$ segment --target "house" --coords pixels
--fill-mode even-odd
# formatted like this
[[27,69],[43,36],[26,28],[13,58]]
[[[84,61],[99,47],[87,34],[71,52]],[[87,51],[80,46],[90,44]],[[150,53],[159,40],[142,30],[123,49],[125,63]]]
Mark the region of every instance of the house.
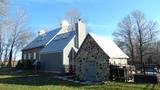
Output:
[[39,36],[36,38],[22,50],[22,61],[25,61],[30,60],[36,66],[38,61],[40,65],[40,70],[46,72],[63,73],[74,72],[77,78],[77,79],[81,80],[98,81],[109,80],[110,73],[111,69],[111,65],[122,67],[126,65],[127,65],[127,61],[128,57],[113,41],[104,37],[89,33],[87,35],[86,30],[86,25],[80,20],[74,25],[69,25],[68,21],[63,21],[60,28],[55,29],[48,32],[41,31],[39,32]]
[[[40,62],[40,70],[43,71],[48,72],[63,73],[70,72],[68,71],[73,70],[72,68],[74,63],[73,60],[74,57],[77,51],[81,45],[86,36],[86,25],[80,20],[72,26],[71,27],[67,21],[63,21],[60,28],[47,32],[42,31],[40,32],[38,37],[36,38],[22,50],[22,60],[30,60],[35,64],[38,62]],[[76,27],[73,27],[74,26]]]
[[128,57],[113,41],[104,37],[89,33],[86,37],[80,48],[77,53],[75,57],[75,72],[77,79],[81,80],[96,81],[100,81],[109,80],[110,74],[110,65],[120,66],[124,67],[123,66],[127,65],[127,61]]
[[44,47],[48,45],[48,44],[56,35],[57,34],[61,31],[58,31],[61,29],[59,28],[56,29],[48,32],[44,32],[42,29],[39,33],[38,31],[38,37],[37,37],[30,43],[25,47],[22,49],[22,60],[31,60],[33,62],[38,60],[39,62],[40,60],[40,52]]

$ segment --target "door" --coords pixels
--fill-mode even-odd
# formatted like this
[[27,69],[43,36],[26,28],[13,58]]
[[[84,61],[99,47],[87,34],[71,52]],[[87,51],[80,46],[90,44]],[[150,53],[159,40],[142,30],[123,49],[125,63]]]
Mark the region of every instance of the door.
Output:
[[95,61],[87,61],[85,64],[85,77],[84,75],[85,80],[90,81],[96,81],[96,65]]

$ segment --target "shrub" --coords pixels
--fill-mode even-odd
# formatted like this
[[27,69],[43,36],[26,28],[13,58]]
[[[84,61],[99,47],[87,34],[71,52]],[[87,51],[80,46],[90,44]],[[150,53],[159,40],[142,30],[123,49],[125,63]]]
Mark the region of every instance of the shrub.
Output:
[[134,75],[134,81],[138,83],[158,83],[158,77],[155,75]]
[[33,69],[34,67],[34,66],[31,60],[22,60],[24,61],[21,60],[19,61],[18,62],[16,68],[19,69]]

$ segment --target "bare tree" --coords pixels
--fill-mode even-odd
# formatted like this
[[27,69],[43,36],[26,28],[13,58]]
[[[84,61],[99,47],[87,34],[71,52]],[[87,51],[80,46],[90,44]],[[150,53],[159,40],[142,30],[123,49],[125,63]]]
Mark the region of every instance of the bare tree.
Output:
[[134,52],[133,37],[134,37],[133,34],[133,28],[132,30],[133,26],[133,23],[131,18],[132,17],[128,15],[128,16],[123,19],[118,25],[119,31],[113,33],[114,37],[115,35],[117,40],[118,38],[117,42],[120,42],[117,44],[121,44],[120,43],[122,44],[118,46],[121,46],[125,44],[126,47],[129,52],[129,54],[131,58],[132,63],[134,66]]
[[158,32],[156,26],[157,28],[157,26],[156,22],[152,21],[146,19],[143,13],[139,11],[136,11],[132,13],[133,19],[134,17],[135,23],[134,28],[136,33],[135,34],[137,38],[138,42],[139,50],[139,55],[142,67],[141,72],[144,72],[145,68],[144,70],[144,63],[143,58],[146,53],[145,53],[149,48],[153,42],[155,37],[156,37],[156,33]]
[[0,60],[2,60],[2,55],[4,50],[3,45],[2,39],[3,41],[2,37],[3,35],[3,31],[1,30],[3,30],[2,26],[4,25],[4,20],[6,13],[7,15],[8,9],[8,2],[9,4],[8,0],[0,0]]
[[[126,49],[129,53],[130,56],[132,60],[133,65],[134,64],[134,60],[136,59],[140,61],[141,67],[141,72],[145,74],[144,67],[144,58],[145,56],[145,59],[148,54],[152,55],[155,54],[153,50],[153,44],[157,39],[157,31],[158,33],[157,27],[157,23],[153,21],[146,19],[144,14],[142,12],[138,11],[135,11],[130,14],[130,15],[126,17],[120,22],[118,27],[120,28],[119,31],[115,32],[114,35],[116,35],[115,39],[119,41],[121,40],[122,42],[122,39],[124,44],[126,48]],[[120,36],[120,40],[119,38]]]
[[28,41],[31,36],[32,36],[30,32],[29,34],[29,29],[30,29],[27,24],[28,18],[28,17],[25,11],[23,10],[25,9],[18,8],[16,12],[16,15],[12,15],[9,13],[7,12],[10,12],[8,7],[10,4],[9,5],[9,0],[0,0],[0,60],[2,60],[2,56],[6,62],[7,61],[9,60],[8,66],[11,67],[12,58],[13,52],[14,54],[15,59],[18,51],[19,52],[22,48]]
[[8,7],[7,9],[8,4],[8,0],[0,0],[0,16],[2,16],[6,15],[7,11],[8,13]]
[[14,59],[12,60],[16,60],[17,56],[17,54],[20,50],[21,52],[22,47],[23,49],[25,45],[28,44],[28,43],[32,38],[33,37],[31,33],[27,31],[26,31],[22,32],[22,34],[18,37],[20,38],[15,45],[14,50]]
[[26,13],[23,9],[18,9],[17,12],[17,14],[15,18],[11,18],[9,22],[10,26],[9,25],[10,31],[10,37],[9,37],[11,41],[10,40],[11,44],[10,42],[9,57],[9,59],[8,66],[11,67],[12,58],[13,56],[12,57],[14,50],[14,49],[17,45],[18,49],[20,47],[18,46],[25,45],[22,43],[27,41],[28,38],[29,40],[30,35],[26,35],[28,34],[25,32],[29,31],[30,28],[28,27],[27,22],[28,17]]

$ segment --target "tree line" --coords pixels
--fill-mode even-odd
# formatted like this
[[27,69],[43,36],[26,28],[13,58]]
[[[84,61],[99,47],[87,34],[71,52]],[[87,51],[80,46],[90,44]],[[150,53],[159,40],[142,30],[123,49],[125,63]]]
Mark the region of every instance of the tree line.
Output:
[[13,15],[11,12],[12,3],[7,0],[0,0],[0,62],[4,62],[6,61],[8,62],[8,66],[11,67],[12,65],[12,60],[16,60],[17,59],[17,55],[21,50],[28,42],[31,39],[32,35],[30,32],[30,28],[31,29],[28,25],[28,16],[25,10],[19,7],[17,7]]
[[130,14],[123,18],[118,24],[118,30],[117,30],[113,33],[114,39],[118,46],[130,57],[129,60],[130,61],[129,63],[133,65],[138,65],[139,63],[141,70],[141,72],[144,72],[144,65],[147,64],[156,64],[160,63],[159,59],[160,57],[160,42],[158,38],[159,37],[158,35],[159,31],[158,26],[159,26],[157,22],[153,20],[147,19],[145,15],[145,14],[138,10],[137,10],[135,11],[134,11]]

